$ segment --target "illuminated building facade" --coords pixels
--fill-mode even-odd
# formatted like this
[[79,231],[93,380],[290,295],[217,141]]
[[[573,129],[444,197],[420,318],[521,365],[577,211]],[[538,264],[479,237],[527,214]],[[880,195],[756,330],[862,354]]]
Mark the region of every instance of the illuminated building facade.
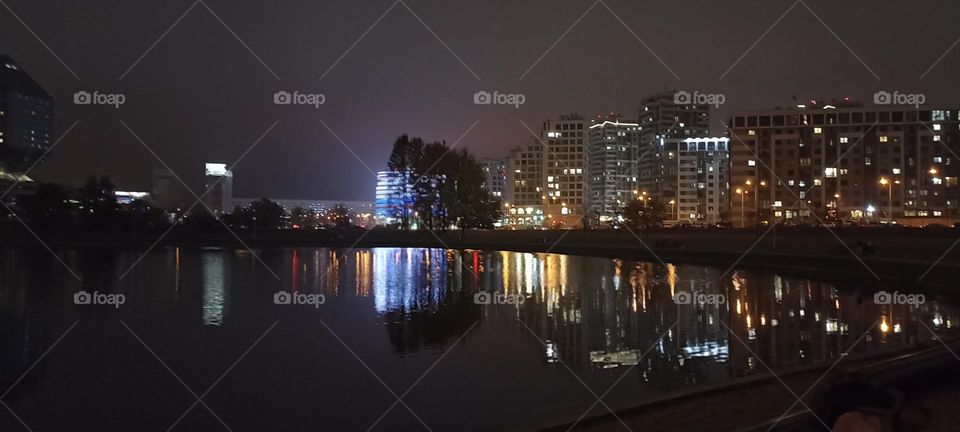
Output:
[[[841,220],[858,220],[919,225],[930,223],[952,224],[958,209],[960,166],[955,156],[960,151],[959,110],[955,107],[919,107],[890,105],[865,107],[849,103],[840,107],[813,103],[794,108],[732,113],[731,123],[731,216],[734,226],[749,226],[774,220],[813,223]],[[735,193],[738,188],[745,197],[743,218],[739,210],[741,195]]]
[[506,195],[504,202],[507,225],[516,228],[542,227],[544,217],[542,204],[544,195],[542,185],[541,169],[543,153],[543,147],[538,141],[511,150],[508,160]]
[[506,191],[508,160],[507,158],[484,158],[479,161],[483,170],[484,177],[483,188],[495,198],[503,200],[507,197]]
[[206,205],[214,214],[218,216],[224,213],[230,213],[233,209],[233,194],[232,183],[233,173],[222,163],[205,163],[205,190],[207,193],[203,198]]
[[638,194],[638,174],[639,124],[632,120],[614,116],[594,120],[589,129],[589,138],[587,155],[588,163],[587,205],[590,223],[614,224],[621,209]]
[[639,189],[655,199],[661,195],[661,185],[657,182],[663,178],[663,167],[659,163],[662,159],[660,143],[664,139],[678,139],[709,136],[710,132],[709,106],[693,104],[677,104],[675,99],[676,91],[665,91],[644,98],[639,109],[638,120],[640,126]]
[[577,228],[583,226],[587,200],[585,183],[587,156],[588,135],[590,122],[575,114],[560,116],[557,120],[544,120],[540,132],[540,141],[544,147],[541,162],[541,183],[543,187],[543,201],[544,225],[550,228]]
[[657,153],[662,157],[659,161],[663,174],[657,181],[660,186],[660,192],[657,198],[664,207],[665,213],[664,221],[665,225],[682,224],[703,225],[720,223],[729,212],[729,138],[721,137],[702,138],[663,139]]
[[0,55],[0,182],[21,181],[30,181],[23,174],[44,155],[54,142],[54,99],[7,55]]
[[408,224],[412,228],[417,229],[419,220],[425,219],[424,215],[418,215],[415,206],[420,203],[434,202],[434,208],[442,208],[439,204],[440,197],[439,193],[440,185],[444,180],[445,176],[431,175],[417,177],[413,171],[380,171],[378,175],[374,207],[378,224],[391,226]]

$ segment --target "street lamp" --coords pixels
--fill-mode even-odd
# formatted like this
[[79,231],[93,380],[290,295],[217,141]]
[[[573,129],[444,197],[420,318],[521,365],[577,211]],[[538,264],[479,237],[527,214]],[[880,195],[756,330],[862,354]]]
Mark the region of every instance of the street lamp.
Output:
[[670,200],[669,204],[671,204],[673,212],[675,215],[675,219],[679,224],[679,215],[676,209],[676,201],[674,200]]
[[890,181],[885,177],[881,177],[880,182],[881,185],[888,186],[888,224],[892,226],[893,220],[892,192],[893,183],[899,184],[898,180],[894,181]]
[[741,228],[745,228],[744,209],[743,205],[744,203],[744,190],[740,188],[737,188],[736,191],[737,194],[740,195],[740,199],[741,221]]

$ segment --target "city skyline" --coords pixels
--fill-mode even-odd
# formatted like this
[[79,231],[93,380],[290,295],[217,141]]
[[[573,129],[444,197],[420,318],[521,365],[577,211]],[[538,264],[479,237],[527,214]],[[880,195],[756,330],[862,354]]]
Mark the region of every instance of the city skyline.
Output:
[[[807,100],[845,96],[868,103],[877,90],[925,94],[928,104],[956,104],[960,93],[949,79],[960,62],[950,25],[960,13],[944,1],[923,10],[905,5],[829,5],[823,2],[788,2],[731,8],[720,5],[632,5],[613,2],[585,2],[558,9],[546,3],[469,5],[459,9],[436,2],[384,3],[370,6],[316,5],[314,10],[295,14],[281,6],[267,10],[249,4],[117,5],[101,8],[67,5],[57,10],[13,2],[3,18],[7,35],[0,50],[16,59],[57,100],[57,136],[79,121],[35,174],[42,180],[79,184],[88,174],[109,173],[129,190],[148,190],[151,171],[161,165],[130,131],[193,186],[203,183],[196,161],[216,160],[230,164],[263,135],[263,141],[235,168],[237,195],[369,200],[376,180],[371,172],[383,169],[391,140],[405,132],[432,140],[458,141],[479,157],[500,157],[533,139],[522,123],[534,125],[561,113],[578,112],[586,117],[615,111],[631,117],[644,97],[665,89],[725,95],[725,104],[712,111],[711,133],[718,135],[731,110],[765,109]],[[296,90],[324,93],[326,102],[318,108],[274,105],[275,92]],[[75,105],[72,99],[78,91],[124,94],[126,101],[121,107]],[[480,91],[525,95],[524,106],[474,106],[473,95]],[[80,15],[90,17],[82,26],[100,28],[81,40],[72,37]],[[796,43],[802,34],[803,50],[811,58],[800,61],[782,47]],[[289,23],[290,32],[278,33],[260,20]],[[309,17],[333,17],[326,27],[306,26]]]

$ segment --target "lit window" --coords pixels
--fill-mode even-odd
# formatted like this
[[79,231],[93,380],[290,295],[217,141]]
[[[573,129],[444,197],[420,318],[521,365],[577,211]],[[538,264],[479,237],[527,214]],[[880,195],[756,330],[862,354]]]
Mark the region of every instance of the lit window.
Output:
[[839,137],[840,143],[848,143],[848,137]]
[[879,141],[882,143],[888,142],[888,137],[884,135],[879,137]]
[[747,135],[754,136],[756,135],[756,131],[754,130],[749,130]]
[[899,175],[901,172],[902,171],[898,168],[893,168],[892,170],[892,174],[897,175]]
[[814,130],[814,134],[822,134],[822,128],[818,127],[815,127]]
[[825,168],[824,173],[826,178],[836,178],[837,176],[837,169],[834,167],[828,167],[830,168]]
[[941,124],[934,124],[933,126],[933,130],[936,131],[940,131],[941,129]]
[[941,135],[934,135],[933,140],[935,142],[940,142],[941,140]]
[[751,159],[752,160],[748,160],[748,166],[756,166],[756,161]]

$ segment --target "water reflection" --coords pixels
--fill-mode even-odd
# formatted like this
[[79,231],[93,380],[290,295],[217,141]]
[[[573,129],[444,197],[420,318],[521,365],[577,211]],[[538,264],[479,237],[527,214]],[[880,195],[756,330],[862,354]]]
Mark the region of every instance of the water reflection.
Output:
[[[550,370],[565,372],[561,361],[592,385],[630,368],[628,391],[639,394],[719,383],[750,375],[836,361],[849,348],[852,355],[899,349],[932,340],[924,324],[944,335],[955,335],[959,310],[928,298],[924,305],[876,306],[870,292],[856,286],[840,285],[759,271],[736,270],[726,273],[720,268],[550,254],[409,248],[350,250],[299,248],[262,250],[257,255],[281,278],[278,282],[251,253],[241,250],[207,249],[173,249],[151,253],[120,283],[119,276],[140,256],[138,251],[75,252],[66,259],[79,270],[84,282],[75,281],[44,251],[0,251],[0,368],[12,371],[26,370],[75,319],[111,331],[120,317],[137,329],[154,329],[145,339],[167,344],[162,351],[189,364],[199,346],[215,365],[228,364],[278,318],[286,321],[264,343],[305,362],[344,354],[338,345],[313,344],[311,329],[322,329],[319,319],[341,332],[357,332],[349,342],[389,380],[393,364],[400,375],[413,355],[438,355],[479,322],[465,340],[473,341],[467,367],[479,370],[492,364],[503,374],[493,379],[496,389],[477,393],[478,402],[495,399],[495,392],[525,380],[539,383],[524,390],[538,397],[568,391]],[[72,305],[70,295],[78,289],[125,292],[129,299],[124,308],[111,313]],[[326,296],[327,302],[320,310],[275,307],[271,294],[280,290]],[[678,306],[672,299],[679,291],[725,296],[726,303]],[[477,290],[523,297],[522,304],[478,305],[473,302]],[[354,388],[353,377],[331,383],[331,389]],[[46,364],[41,362],[29,379],[42,379]],[[282,375],[282,370],[270,369],[263,376]],[[7,373],[0,384],[10,384],[13,378]],[[31,387],[28,379],[17,390]],[[293,394],[309,387],[290,388]]]

